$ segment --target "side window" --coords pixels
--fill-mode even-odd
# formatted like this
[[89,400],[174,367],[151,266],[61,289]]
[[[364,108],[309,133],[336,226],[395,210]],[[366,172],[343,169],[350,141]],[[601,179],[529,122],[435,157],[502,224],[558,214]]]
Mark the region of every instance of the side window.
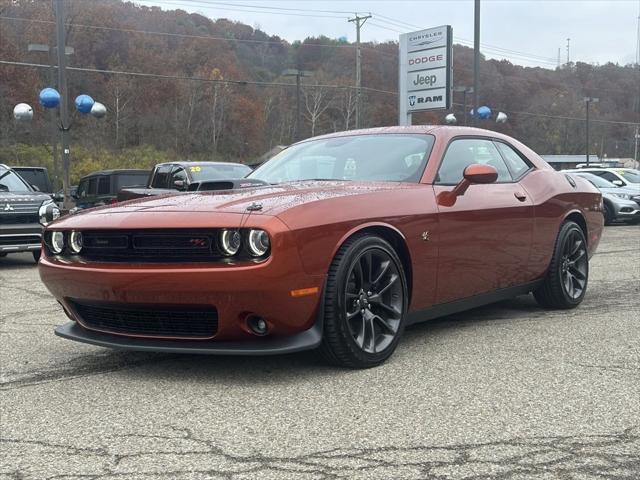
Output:
[[504,159],[514,179],[518,179],[532,167],[510,146],[501,142],[494,142]]
[[84,180],[80,182],[80,183],[77,190],[77,194],[78,198],[83,198],[87,196],[88,182],[88,180]]
[[157,168],[154,175],[153,182],[151,186],[153,188],[168,188],[168,182],[171,169],[171,165],[164,165]]
[[171,175],[171,178],[169,184],[170,189],[175,187],[175,183],[174,182],[179,180],[184,182],[185,187],[188,183],[188,180],[186,172],[183,167],[179,167],[175,169],[174,169]]
[[615,180],[621,180],[616,175],[610,172],[606,171],[593,171],[589,173],[592,173],[606,179],[607,180],[611,182]]
[[108,195],[110,192],[110,181],[111,177],[109,176],[101,176],[100,178],[99,176],[97,191],[98,195]]
[[464,138],[452,141],[447,150],[441,164],[435,181],[440,184],[457,184],[463,177],[463,172],[466,167],[472,164],[481,164],[493,166],[497,170],[498,176],[497,182],[512,182],[512,177],[505,163],[493,142],[491,140],[476,138]]
[[95,195],[97,190],[97,178],[95,177],[89,179],[88,184],[87,191],[87,195]]

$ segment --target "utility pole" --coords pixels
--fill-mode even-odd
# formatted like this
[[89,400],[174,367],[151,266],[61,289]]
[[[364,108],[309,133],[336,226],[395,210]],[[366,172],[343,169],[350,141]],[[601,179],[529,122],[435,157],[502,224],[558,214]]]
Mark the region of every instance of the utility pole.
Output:
[[361,59],[360,36],[361,27],[365,23],[367,19],[371,18],[371,14],[361,17],[356,13],[354,18],[347,20],[350,22],[354,22],[356,26],[356,97],[355,120],[355,128],[358,129],[361,127],[361,114],[362,110],[361,97]]
[[64,0],[55,0],[56,29],[57,47],[58,77],[58,86],[60,91],[61,139],[63,166],[63,184],[64,198],[63,209],[68,210],[71,204],[70,193],[70,164],[69,131],[70,126],[69,119],[67,77],[66,76],[65,35],[64,20]]
[[294,133],[293,137],[294,141],[300,140],[300,124],[301,114],[300,116],[301,108],[301,78],[306,76],[310,76],[313,72],[296,69],[287,69],[282,72],[282,76],[296,76],[296,118],[294,128]]
[[[49,113],[51,124],[52,145],[53,167],[53,177],[56,183],[60,181],[59,170],[58,145],[58,138],[59,126],[58,124],[55,109],[50,109]],[[28,52],[36,52],[47,53],[50,66],[49,73],[49,85],[53,88],[56,84],[55,78],[56,74],[55,47],[51,48],[49,45],[41,44],[28,44]],[[74,51],[73,47],[65,46],[65,55],[72,55]],[[58,185],[54,183],[54,188],[57,192]]]
[[570,62],[570,38],[567,38],[567,44],[566,48],[567,56],[567,62],[565,63],[569,64]]
[[586,104],[586,163],[588,167],[589,161],[590,156],[589,151],[590,150],[589,145],[589,109],[590,103],[597,103],[599,100],[599,98],[587,97],[583,97]]
[[640,138],[640,130],[638,126],[636,124],[634,140],[635,138],[634,149],[634,155],[635,167],[638,168],[640,167],[640,160],[638,157],[638,146]]
[[559,46],[558,50],[557,61],[557,68],[560,68],[561,66],[561,49]]
[[474,73],[473,96],[473,125],[476,125],[478,120],[477,112],[478,106],[479,79],[480,49],[480,0],[475,0],[474,7]]

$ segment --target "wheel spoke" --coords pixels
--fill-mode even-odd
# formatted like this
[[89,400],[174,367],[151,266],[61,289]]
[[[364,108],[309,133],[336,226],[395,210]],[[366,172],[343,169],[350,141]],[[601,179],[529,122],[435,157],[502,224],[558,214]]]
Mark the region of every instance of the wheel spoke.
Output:
[[572,275],[574,277],[577,279],[582,281],[586,279],[586,274],[577,267],[574,265],[569,266],[569,271]]
[[373,305],[381,308],[385,310],[391,314],[395,317],[399,317],[401,313],[397,308],[390,305],[388,305],[383,302],[380,297],[378,297],[374,298],[373,296],[370,300],[372,304]]
[[393,335],[397,332],[396,331],[389,322],[380,316],[378,315],[374,315],[373,319],[379,323],[379,324],[383,326],[383,327],[389,334]]
[[356,262],[354,272],[356,279],[356,290],[364,288],[365,281],[364,278],[364,274],[361,263],[360,259]]
[[361,315],[361,311],[358,307],[354,312],[347,312],[346,319],[350,321],[351,320],[356,317],[356,316]]
[[577,254],[576,254],[572,257],[570,257],[570,260],[574,263],[578,262],[580,260],[585,257],[586,252],[584,249],[580,249]]
[[374,284],[378,284],[382,279],[389,269],[391,261],[386,261],[381,263],[381,267],[380,272],[373,281],[372,283]]
[[377,295],[375,296],[379,297],[383,297],[382,296],[398,279],[399,278],[397,274],[392,274],[389,279],[388,283],[383,287],[378,289]]
[[[365,278],[366,282],[367,289],[371,283],[372,278],[373,264],[372,266],[373,260],[371,251],[367,251],[362,258],[365,264],[363,269],[366,276]],[[363,289],[365,286],[363,284]]]

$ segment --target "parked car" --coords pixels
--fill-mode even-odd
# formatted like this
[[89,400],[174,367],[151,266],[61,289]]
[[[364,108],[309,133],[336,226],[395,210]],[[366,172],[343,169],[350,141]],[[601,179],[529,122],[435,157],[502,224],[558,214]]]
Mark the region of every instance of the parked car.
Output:
[[569,171],[587,172],[601,177],[611,182],[617,186],[634,188],[636,192],[640,193],[640,171],[632,168],[614,168],[592,167],[583,166],[585,167]]
[[586,179],[602,192],[603,196],[604,214],[605,225],[610,225],[615,221],[622,221],[634,223],[640,222],[640,192],[632,188],[626,187],[619,187],[600,176],[577,170],[579,171],[570,171],[572,175],[581,177]]
[[349,131],[308,139],[281,152],[246,178],[261,184],[239,190],[165,195],[67,216],[45,232],[46,253],[40,263],[40,277],[72,321],[56,329],[59,336],[96,345],[134,350],[226,354],[273,354],[318,348],[331,362],[362,369],[380,364],[393,353],[406,325],[531,292],[543,307],[566,309],[578,306],[586,294],[590,259],[596,250],[603,230],[602,195],[589,181],[556,171],[522,143],[498,132],[456,126],[412,126]]
[[33,253],[36,262],[40,256],[42,231],[44,226],[59,217],[60,211],[48,194],[36,191],[19,175],[13,169],[0,163],[0,257],[4,257],[8,254],[28,251]]
[[93,173],[82,178],[79,183],[74,196],[76,203],[75,211],[93,207],[116,203],[117,201],[117,192],[123,188],[143,185],[149,174],[149,170],[131,169],[119,169],[117,170],[106,170]]
[[233,180],[243,178],[253,170],[245,164],[218,162],[195,162],[186,161],[182,162],[172,162],[157,164],[143,188],[125,188],[118,192],[118,201],[170,193],[177,191],[198,190],[200,183],[221,180]]

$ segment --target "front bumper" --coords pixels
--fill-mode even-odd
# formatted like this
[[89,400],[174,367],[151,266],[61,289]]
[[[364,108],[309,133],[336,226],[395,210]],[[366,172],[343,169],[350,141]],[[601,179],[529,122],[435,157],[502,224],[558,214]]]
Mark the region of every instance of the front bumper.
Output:
[[640,209],[628,207],[624,207],[619,210],[616,213],[615,219],[621,221],[640,220]]
[[29,251],[39,251],[41,248],[41,237],[42,227],[26,228],[22,228],[4,229],[0,230],[0,252],[5,253],[15,253]]
[[124,337],[96,332],[85,329],[75,322],[71,321],[55,329],[55,334],[63,338],[103,347],[124,350],[172,353],[228,355],[273,355],[291,353],[313,349],[319,346],[322,338],[322,324],[320,320],[309,329],[286,337],[262,337],[256,340],[238,341],[215,341],[209,342],[182,340],[176,341]]

